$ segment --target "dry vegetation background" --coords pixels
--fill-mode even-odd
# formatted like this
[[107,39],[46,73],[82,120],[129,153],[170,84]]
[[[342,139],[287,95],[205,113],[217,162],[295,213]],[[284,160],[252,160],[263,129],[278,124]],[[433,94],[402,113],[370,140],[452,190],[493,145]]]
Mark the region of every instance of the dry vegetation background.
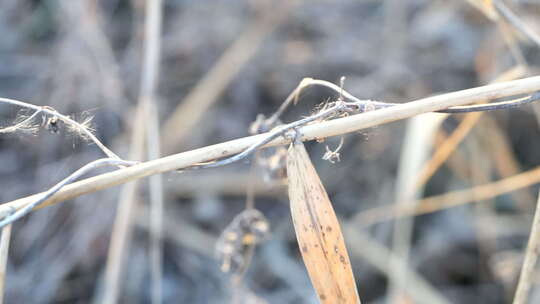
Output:
[[[305,76],[336,82],[346,75],[345,89],[359,98],[403,102],[442,92],[448,92],[486,84],[518,65],[523,76],[534,75],[540,62],[538,46],[515,34],[526,61],[516,62],[496,23],[467,1],[390,0],[296,1],[220,1],[168,0],[163,3],[162,55],[157,94],[163,154],[171,154],[244,136],[259,113],[272,114]],[[163,175],[165,208],[162,299],[166,303],[226,303],[240,291],[240,303],[315,303],[316,297],[300,257],[292,225],[285,187],[277,182],[264,183],[260,169],[252,178],[247,160],[227,167]],[[97,137],[118,154],[127,159],[133,127],[148,125],[148,119],[137,119],[135,115],[141,77],[144,0],[71,0],[0,0],[0,95],[52,107],[81,121],[92,115]],[[407,291],[425,299],[437,298],[450,303],[510,303],[513,297],[534,210],[537,187],[533,185],[511,193],[415,217],[407,266],[412,273]],[[34,213],[14,225],[7,272],[5,303],[100,303],[106,287],[104,275],[120,187],[87,195]],[[403,121],[346,136],[339,163],[324,162],[325,143],[314,143],[306,145],[342,224],[362,303],[381,303],[387,299],[392,269],[387,249],[395,245],[392,219],[368,226],[361,220],[366,210],[395,203],[398,167],[412,160],[401,157],[407,123]],[[424,197],[487,183],[540,166],[539,124],[533,105],[517,109],[484,114],[454,153],[426,184]],[[0,202],[6,202],[46,189],[89,161],[102,157],[101,151],[62,128],[57,135],[41,128],[35,135],[22,132],[0,136]],[[232,287],[230,277],[222,272],[213,252],[217,238],[245,205],[247,183],[255,180],[255,204],[270,222],[270,238],[258,247],[241,286]],[[135,194],[136,207],[129,249],[123,260],[125,266],[118,292],[121,303],[150,303],[150,273],[147,182]],[[313,88],[304,93],[299,103],[284,116],[286,122],[311,113],[317,104],[337,95],[333,91]],[[540,33],[540,4],[536,0],[505,1],[530,27]],[[445,120],[435,139],[441,143],[463,119],[464,115],[455,115]],[[20,112],[16,107],[0,106],[0,125],[9,125]],[[398,303],[420,303],[417,298],[402,294]],[[540,303],[540,293],[533,289],[530,303]],[[338,145],[339,137],[325,141],[331,148]],[[532,185],[540,182],[538,174],[527,179]],[[170,115],[179,108],[179,116]]]

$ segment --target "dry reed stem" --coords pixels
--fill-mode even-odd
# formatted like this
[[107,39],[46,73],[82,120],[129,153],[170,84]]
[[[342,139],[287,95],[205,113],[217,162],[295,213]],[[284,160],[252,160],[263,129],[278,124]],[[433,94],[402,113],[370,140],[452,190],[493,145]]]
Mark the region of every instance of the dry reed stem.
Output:
[[[129,247],[133,228],[132,222],[135,214],[136,192],[139,181],[135,179],[135,182],[124,185],[121,190],[118,201],[117,214],[113,226],[106,265],[105,269],[104,288],[102,299],[100,302],[106,304],[112,304],[117,303],[120,289],[120,282],[123,268],[124,258]],[[145,124],[143,123],[146,119],[147,114],[146,107],[142,104],[138,104],[132,135],[131,138],[130,159],[141,159],[144,155]]]
[[[144,104],[147,110],[148,120],[148,127],[146,130],[146,135],[147,153],[148,159],[156,159],[160,157],[160,138],[159,123],[156,90],[159,78],[159,66],[161,55],[162,2],[161,0],[155,0],[153,1],[147,1],[145,6],[144,29],[145,33],[144,40],[144,53],[140,97],[139,103]],[[151,280],[151,303],[158,304],[162,303],[162,279],[163,275],[162,262],[163,249],[162,240],[162,226],[164,205],[163,192],[163,184],[161,175],[150,176],[149,183],[150,215],[150,258]]]
[[530,40],[539,46],[540,46],[540,35],[538,34],[525,23],[500,0],[493,0],[494,7],[496,8],[498,13],[505,18],[505,20],[521,33],[523,34]]
[[418,207],[414,210],[410,210],[397,208],[393,205],[374,208],[358,214],[354,220],[359,224],[365,227],[384,221],[396,218],[408,216],[415,216],[434,212],[478,201],[491,199],[501,195],[527,187],[535,184],[540,183],[540,167],[507,178],[498,180],[494,182],[477,186],[467,189],[453,191],[425,198],[419,201]]
[[511,31],[512,28],[504,14],[502,14],[504,18],[500,18],[500,8],[496,6],[499,5],[498,0],[477,0],[468,0],[471,4],[481,11],[485,16],[493,22],[496,23],[497,27],[503,38],[505,43],[509,49],[512,55],[516,61],[517,67],[527,70],[527,63],[523,53],[517,42],[515,33]]
[[162,134],[163,150],[167,153],[178,151],[178,147],[207,111],[253,56],[261,45],[265,38],[269,35],[285,20],[289,13],[298,1],[285,0],[279,2],[279,7],[264,11],[259,18],[247,26],[245,32],[241,33],[234,43],[224,52],[213,67],[197,84],[183,100],[162,126]]
[[500,18],[496,23],[499,30],[504,40],[516,62],[518,68],[521,68],[524,72],[528,69],[528,65],[526,61],[525,57],[517,41],[515,34],[509,24],[505,20]]
[[[473,206],[473,211],[475,220],[473,223],[479,255],[481,260],[488,260],[491,252],[497,252],[498,234],[498,230],[486,225],[483,221],[477,220],[480,218],[489,219],[487,218],[495,219],[497,215],[494,204],[494,198],[478,201]],[[491,175],[493,164],[490,158],[486,157],[485,152],[486,149],[479,140],[479,134],[475,134],[474,140],[466,147],[469,152],[470,157],[467,163],[470,167],[471,173],[471,180],[474,185],[479,185],[491,182]],[[485,274],[480,273],[480,280],[488,280]],[[492,147],[487,147],[487,149],[492,149]]]
[[442,144],[437,147],[437,149],[430,160],[425,163],[418,176],[415,188],[419,188],[426,184],[428,181],[454,151],[476,124],[484,112],[474,112],[472,113],[467,113],[456,129],[451,134]]
[[118,167],[123,166],[129,166],[137,163],[134,162],[125,161],[113,158],[106,158],[93,161],[85,165],[68,176],[43,193],[35,200],[23,207],[17,210],[13,209],[5,217],[0,219],[0,228],[4,227],[27,215],[27,214],[40,205],[66,185],[71,183],[82,176],[95,169],[106,166],[114,166]]
[[289,148],[287,155],[287,172],[289,183],[289,194],[291,214],[300,250],[311,280],[321,303],[349,304],[360,303],[352,268],[339,223],[329,198],[302,142],[294,142]]
[[[407,121],[406,132],[402,146],[395,189],[395,200],[398,204],[399,208],[408,209],[415,209],[417,204],[417,199],[421,197],[422,187],[416,187],[417,183],[416,181],[419,171],[429,158],[435,135],[441,124],[448,115],[440,115],[432,113],[429,113],[413,117]],[[394,224],[393,231],[392,248],[395,255],[400,257],[400,259],[392,259],[390,262],[391,271],[395,273],[390,282],[388,295],[390,303],[400,302],[402,298],[407,298],[410,294],[406,286],[408,282],[406,275],[406,270],[409,258],[414,224],[414,218],[404,218]]]
[[[150,177],[149,182],[149,196],[151,208],[149,213],[150,219],[150,250],[152,290],[152,303],[157,304],[162,302],[162,290],[163,264],[162,260],[163,252],[163,226],[164,203],[163,192],[163,185],[162,176],[158,174]],[[151,109],[149,114],[151,123],[149,125],[147,131],[147,150],[149,159],[155,159],[159,158],[160,152],[160,136],[157,111],[156,107],[150,107]]]
[[[456,129],[452,133],[443,143],[438,146],[432,157],[424,166],[420,172],[417,180],[416,189],[424,186],[433,175],[448,158],[477,123],[482,116],[484,112],[473,112],[471,113],[467,113]],[[514,80],[525,75],[525,69],[521,66],[517,66],[510,69],[498,76],[492,83],[495,83]]]
[[[214,250],[217,239],[215,236],[201,229],[195,225],[189,223],[175,215],[181,213],[168,209],[168,211],[164,216],[164,237],[176,244],[179,247],[183,247],[188,248],[210,258],[214,258]],[[150,211],[151,210],[147,207],[143,205],[136,210],[135,221],[140,227],[150,231],[150,225],[146,219],[146,218]]]
[[279,180],[273,180],[265,181],[261,178],[252,178],[248,172],[242,171],[233,172],[229,170],[213,170],[208,172],[201,171],[200,174],[179,175],[165,184],[166,193],[173,195],[176,197],[188,198],[193,197],[202,192],[213,194],[220,196],[242,196],[246,194],[246,185],[251,183],[254,196],[263,196],[274,197],[282,195],[283,191],[285,190],[284,183]]
[[[482,101],[528,93],[540,89],[540,75],[523,79],[484,86],[430,97],[391,107],[309,125],[299,128],[300,138],[303,141],[318,139],[349,133],[429,112],[445,109],[449,107],[470,104]],[[85,194],[108,188],[134,180],[152,175],[185,168],[201,163],[208,162],[242,152],[265,137],[268,133],[246,137],[153,160],[77,182],[65,187],[47,201],[43,206],[47,206]],[[8,202],[0,206],[0,212],[6,208],[20,208],[29,203],[37,194]],[[277,138],[264,146],[274,146],[289,143],[289,139]]]
[[12,228],[12,225],[8,225],[1,230],[0,247],[0,304],[4,302],[5,287],[7,270],[7,266],[9,250],[10,241]]
[[[470,174],[466,159],[464,153],[458,149],[454,151],[445,163],[448,167],[458,179],[465,180],[470,180]],[[439,129],[439,130],[436,136],[434,145],[437,146],[443,144],[447,137],[446,133],[443,129]]]
[[540,251],[540,207],[539,209],[540,201],[540,191],[539,193],[535,213],[530,233],[528,244],[526,249],[524,261],[521,272],[513,304],[526,304],[527,302],[529,290],[534,280],[534,270]]
[[[137,159],[143,158],[144,152],[144,138],[146,133],[147,154],[149,159],[158,158],[160,154],[159,145],[159,131],[157,109],[154,104],[156,99],[155,92],[158,80],[161,42],[161,25],[162,21],[161,0],[146,2],[144,28],[144,54],[141,73],[142,77],[136,118],[132,139],[132,155]],[[106,289],[104,299],[105,303],[116,303],[118,299],[122,269],[122,261],[128,249],[133,228],[134,204],[138,183],[134,183],[124,187],[122,190],[109,251],[109,257],[106,270]],[[151,291],[151,303],[162,303],[161,289],[162,267],[162,245],[163,189],[161,175],[151,176],[149,183],[150,197],[150,235],[151,243],[150,247]],[[148,128],[144,129],[144,121],[148,121]]]
[[[500,177],[503,178],[519,174],[522,170],[518,161],[515,156],[508,138],[506,134],[488,114],[479,125],[480,139],[486,141],[485,145],[489,147],[486,152],[491,155]],[[534,205],[535,200],[528,190],[520,190],[512,194],[519,209],[525,213],[530,211]]]
[[[396,208],[403,209],[414,210],[418,204],[414,200],[414,195],[423,187],[436,171],[448,158],[458,145],[476,124],[484,112],[468,113],[459,125],[454,131],[437,149],[430,160],[424,164],[417,178],[413,178],[412,173],[404,179],[413,183],[410,187],[404,186],[398,187],[396,201],[404,204],[396,204]],[[397,222],[394,227],[394,249],[405,261],[408,258],[409,246],[412,230],[412,221],[403,220]],[[405,280],[404,265],[394,264],[394,270],[401,275],[396,276],[397,281],[392,281],[392,290],[390,293],[395,300],[400,290],[407,290],[404,288]],[[519,76],[522,69],[518,68],[511,69],[497,78],[494,82],[499,82],[510,78]],[[422,153],[414,152],[407,156],[402,154],[402,159],[405,159],[406,163],[405,167],[412,167],[411,159],[418,159],[418,157],[410,157],[413,155],[417,156]],[[429,147],[429,144],[411,144],[411,146]],[[413,139],[422,138],[418,135],[412,135]],[[402,174],[402,170],[400,166],[400,177]],[[403,161],[399,163],[403,166]],[[424,128],[418,131],[426,130]],[[418,171],[413,169],[412,172]],[[426,129],[431,130],[431,128]]]

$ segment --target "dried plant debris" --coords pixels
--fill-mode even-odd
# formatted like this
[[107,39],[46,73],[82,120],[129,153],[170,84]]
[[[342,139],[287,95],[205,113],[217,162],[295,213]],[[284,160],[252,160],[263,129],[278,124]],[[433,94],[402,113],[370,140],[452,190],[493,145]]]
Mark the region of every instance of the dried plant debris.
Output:
[[[15,119],[12,125],[4,127],[0,127],[0,133],[7,133],[20,132],[29,133],[35,135],[41,127],[54,134],[58,134],[63,126],[61,125],[66,125],[67,130],[69,133],[88,141],[92,141],[91,137],[95,131],[92,126],[93,116],[84,111],[78,119],[74,119],[69,116],[65,116],[58,114],[54,108],[47,106],[40,107],[42,109],[35,110],[35,106],[32,108],[25,108],[20,110]],[[41,123],[35,122],[41,115]]]
[[12,125],[4,127],[0,127],[0,133],[8,133],[19,132],[28,133],[33,135],[36,134],[39,129],[39,124],[35,122],[35,118],[37,113],[32,113],[27,109],[21,109],[17,115]]
[[341,157],[340,151],[342,148],[344,143],[344,139],[345,138],[341,137],[339,145],[333,150],[331,150],[327,144],[326,149],[326,151],[322,158],[324,160],[326,160],[333,164],[337,162],[335,161],[340,162],[340,155]]
[[73,119],[76,120],[79,124],[79,126],[68,124],[67,123],[67,128],[70,133],[76,135],[76,136],[81,138],[86,141],[90,141],[91,140],[88,135],[88,134],[82,131],[82,129],[86,130],[90,133],[93,134],[95,133],[95,129],[93,125],[93,120],[94,116],[85,111],[81,114],[76,117],[78,119]]
[[[284,182],[286,179],[286,158],[287,150],[283,147],[276,147],[274,148],[268,148],[258,152],[256,155],[255,160],[257,164],[262,170],[263,180],[268,183],[275,182]],[[249,133],[253,135],[270,131],[271,124],[269,124],[265,116],[261,114],[259,114],[254,122],[250,126]],[[274,124],[280,124],[282,123],[278,120]]]
[[286,165],[286,161],[287,149],[283,147],[277,147],[275,148],[269,148],[259,152],[256,157],[256,161],[258,166],[262,169],[262,173],[264,181],[269,183],[276,182],[283,182],[287,179]]
[[269,223],[263,214],[259,211],[255,209],[246,209],[235,217],[231,223],[227,226],[220,236],[216,244],[216,255],[221,264],[221,271],[228,273],[235,274],[242,272],[247,261],[248,250],[268,238],[269,230]]
[[57,116],[48,116],[44,115],[42,119],[42,126],[49,131],[54,134],[56,134],[59,132],[60,128],[60,124],[62,123]]
[[289,147],[287,161],[287,169],[289,181],[289,194],[291,213],[301,254],[313,285],[321,303],[360,303],[352,268],[344,241],[340,226],[328,196],[308,155],[303,144],[299,142],[295,142]]

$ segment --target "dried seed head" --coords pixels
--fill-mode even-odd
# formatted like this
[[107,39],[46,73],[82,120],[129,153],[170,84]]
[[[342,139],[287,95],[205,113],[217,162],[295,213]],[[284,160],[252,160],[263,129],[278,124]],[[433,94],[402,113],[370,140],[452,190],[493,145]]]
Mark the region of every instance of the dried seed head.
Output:
[[231,223],[223,231],[216,244],[216,255],[221,264],[221,271],[234,274],[240,271],[246,262],[246,255],[249,247],[258,244],[267,239],[269,232],[269,223],[260,211],[253,209],[246,209],[235,217]]

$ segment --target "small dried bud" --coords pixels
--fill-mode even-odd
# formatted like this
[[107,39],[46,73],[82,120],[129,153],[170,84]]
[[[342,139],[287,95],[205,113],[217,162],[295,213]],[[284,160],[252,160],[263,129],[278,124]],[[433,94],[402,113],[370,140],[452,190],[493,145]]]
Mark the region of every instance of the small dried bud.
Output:
[[235,273],[242,269],[246,261],[246,254],[249,247],[258,244],[267,239],[269,232],[269,223],[260,211],[253,209],[246,209],[235,217],[231,223],[224,230],[218,240],[216,246],[216,255],[221,264],[221,271],[226,272]]
[[[285,180],[287,176],[286,171],[286,160],[287,150],[283,147],[279,147],[275,148],[271,148],[267,150],[260,153],[257,158],[257,162],[263,171],[263,177],[266,182],[277,181]],[[272,151],[269,150],[272,149]]]
[[51,132],[51,133],[56,134],[59,132],[59,128],[60,120],[55,116],[48,118],[45,124],[45,128]]

